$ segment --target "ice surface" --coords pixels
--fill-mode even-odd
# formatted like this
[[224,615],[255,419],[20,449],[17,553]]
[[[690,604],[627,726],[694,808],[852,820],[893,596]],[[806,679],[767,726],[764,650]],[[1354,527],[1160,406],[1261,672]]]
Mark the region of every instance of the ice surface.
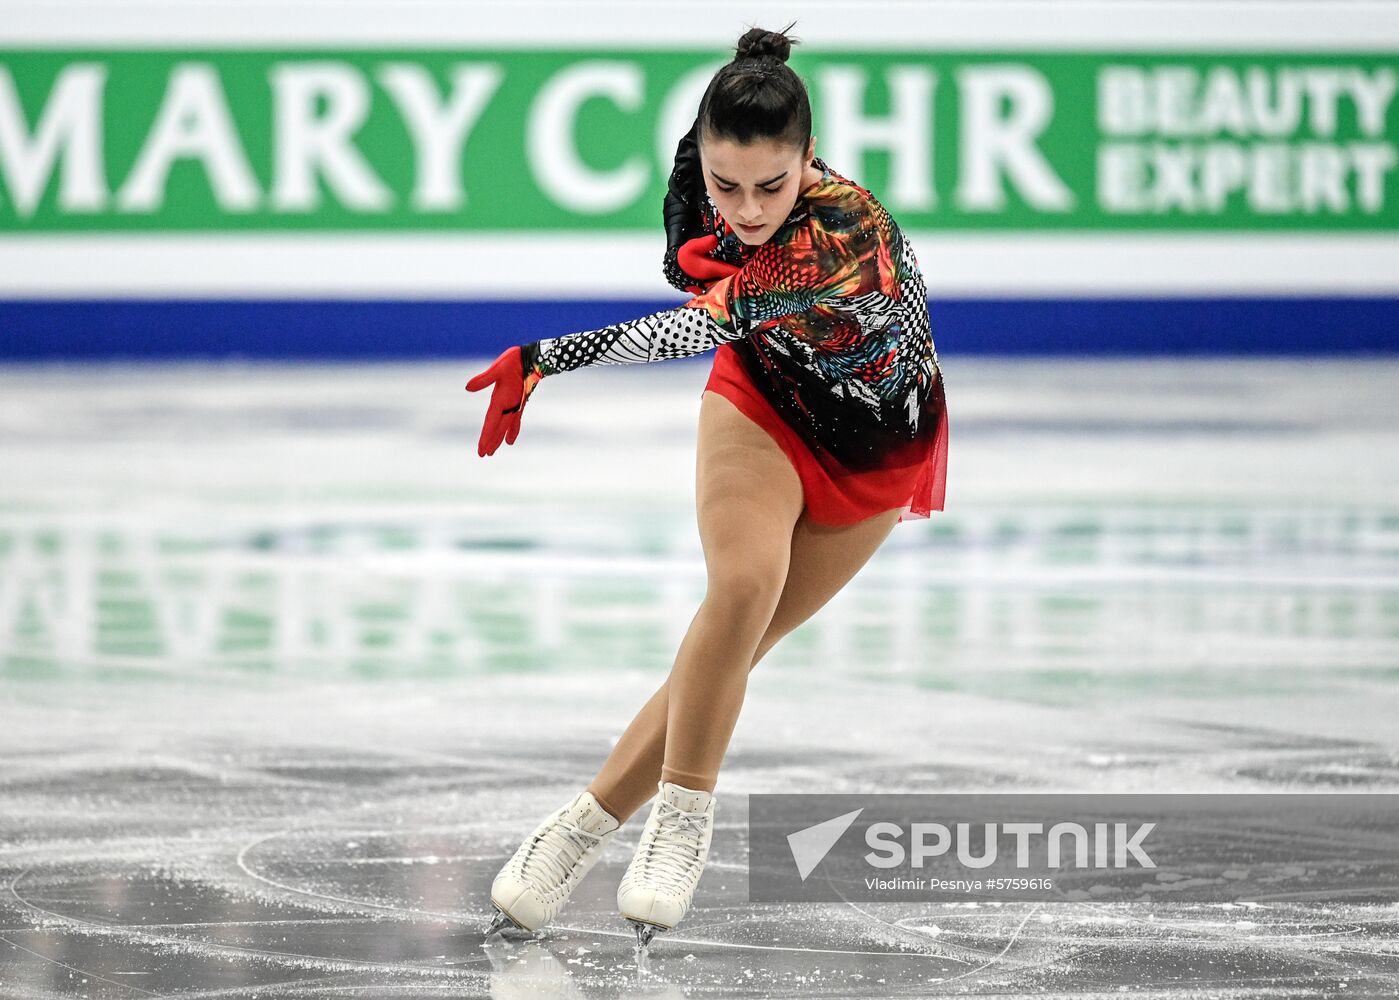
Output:
[[719,829],[694,910],[639,969],[613,897],[641,824],[630,821],[555,923],[535,941],[482,942],[490,878],[530,828],[587,782],[628,720],[664,677],[704,586],[693,512],[694,428],[706,366],[680,362],[579,372],[545,383],[531,401],[519,441],[482,460],[474,451],[485,399],[461,388],[485,363],[372,366],[15,367],[0,378],[0,997],[724,996],[1129,995],[1138,997],[1391,996],[1399,991],[1399,906],[1286,901],[1263,904],[948,904],[754,905],[746,901],[746,794],[767,791],[1399,791],[1399,364],[1382,360],[959,361],[946,357],[951,436],[947,512],[902,525],[849,587],[755,670],[719,786]]

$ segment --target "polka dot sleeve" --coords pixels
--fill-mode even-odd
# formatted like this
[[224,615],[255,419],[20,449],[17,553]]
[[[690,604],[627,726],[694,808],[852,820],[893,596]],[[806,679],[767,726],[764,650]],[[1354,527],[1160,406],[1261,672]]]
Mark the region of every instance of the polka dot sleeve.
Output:
[[534,363],[538,376],[542,377],[587,366],[613,364],[637,364],[695,355],[717,346],[725,340],[738,338],[713,323],[703,311],[684,307],[678,307],[594,330],[538,340],[526,354]]

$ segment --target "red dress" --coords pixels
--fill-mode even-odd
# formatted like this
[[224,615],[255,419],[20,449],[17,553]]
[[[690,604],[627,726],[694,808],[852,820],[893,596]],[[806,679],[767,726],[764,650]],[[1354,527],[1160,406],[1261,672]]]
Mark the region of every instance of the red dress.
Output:
[[944,506],[948,433],[943,379],[931,333],[926,286],[910,241],[877,198],[817,158],[822,178],[801,190],[788,218],[763,245],[744,245],[708,198],[700,221],[710,240],[709,258],[728,266],[728,276],[697,282],[698,293],[681,306],[595,330],[538,340],[522,347],[529,385],[556,373],[591,365],[646,363],[717,350],[706,388],[721,394],[771,435],[788,456],[801,479],[808,516],[819,524],[846,525],[898,508],[900,521],[925,517]]
[[833,459],[823,464],[790,425],[773,409],[746,374],[731,344],[720,344],[704,390],[719,393],[763,429],[778,443],[794,466],[802,483],[808,518],[823,525],[847,525],[897,507],[903,511],[897,521],[928,518],[931,510],[944,510],[948,440],[948,424],[945,404],[941,408],[936,430],[922,460],[910,466],[864,471],[843,470]]

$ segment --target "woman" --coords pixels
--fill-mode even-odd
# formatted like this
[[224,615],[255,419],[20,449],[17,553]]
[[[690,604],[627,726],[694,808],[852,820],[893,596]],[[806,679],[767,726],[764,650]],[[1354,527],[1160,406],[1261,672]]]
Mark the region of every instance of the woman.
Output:
[[543,378],[587,365],[642,363],[718,350],[701,401],[697,445],[697,514],[708,587],[667,680],[642,708],[588,787],[538,826],[498,875],[492,887],[493,931],[510,923],[532,931],[552,919],[624,821],[660,790],[618,892],[618,907],[645,946],[657,931],[673,928],[688,910],[709,851],[718,771],[743,701],[748,673],[775,643],[821,608],[865,563],[899,521],[944,508],[947,431],[942,379],[929,329],[926,290],[912,247],[873,195],[816,158],[808,93],[786,62],[793,38],[755,28],[741,36],[735,59],[716,73],[702,100],[695,128],[680,142],[666,200],[666,279],[695,296],[679,307],[597,330],[541,340],[509,349],[467,384],[468,391],[495,386],[477,452],[484,457],[517,438],[524,404]]

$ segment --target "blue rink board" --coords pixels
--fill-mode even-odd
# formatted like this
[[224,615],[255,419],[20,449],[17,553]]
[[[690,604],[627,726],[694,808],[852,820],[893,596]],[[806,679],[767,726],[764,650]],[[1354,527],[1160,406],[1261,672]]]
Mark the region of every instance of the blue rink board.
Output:
[[[0,361],[211,358],[395,359],[492,355],[515,343],[595,328],[679,305],[677,300],[556,300],[426,301],[363,300],[0,300]],[[1399,297],[1255,298],[1026,299],[937,298],[930,305],[938,351],[950,354],[1348,354],[1399,351]]]

